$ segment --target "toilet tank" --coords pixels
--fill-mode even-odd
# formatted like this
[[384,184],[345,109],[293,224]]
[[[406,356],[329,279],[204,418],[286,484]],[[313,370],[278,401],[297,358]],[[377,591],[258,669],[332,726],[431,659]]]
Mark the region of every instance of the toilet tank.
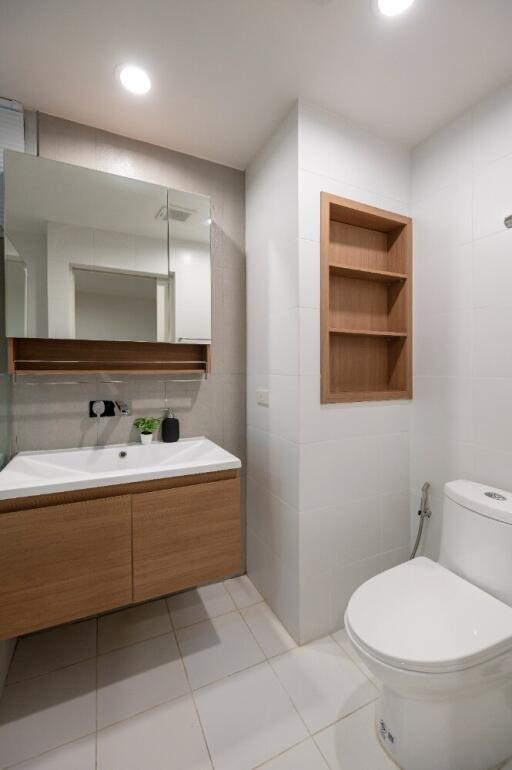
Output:
[[445,486],[440,555],[439,562],[445,567],[508,604],[512,607],[512,493],[464,480],[448,482]]

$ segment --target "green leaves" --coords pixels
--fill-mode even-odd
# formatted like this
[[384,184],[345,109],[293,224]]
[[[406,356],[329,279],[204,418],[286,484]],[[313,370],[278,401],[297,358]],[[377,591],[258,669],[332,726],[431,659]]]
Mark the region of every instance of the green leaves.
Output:
[[155,432],[160,425],[161,419],[153,417],[140,417],[135,420],[133,424],[142,434],[151,434]]

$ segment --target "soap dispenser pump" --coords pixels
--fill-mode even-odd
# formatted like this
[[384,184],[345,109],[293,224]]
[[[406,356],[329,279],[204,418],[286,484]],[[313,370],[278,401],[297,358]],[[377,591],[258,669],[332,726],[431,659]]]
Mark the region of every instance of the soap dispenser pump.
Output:
[[162,438],[163,442],[170,443],[178,441],[180,432],[179,427],[179,420],[175,417],[174,412],[171,408],[167,408],[167,415],[162,422]]

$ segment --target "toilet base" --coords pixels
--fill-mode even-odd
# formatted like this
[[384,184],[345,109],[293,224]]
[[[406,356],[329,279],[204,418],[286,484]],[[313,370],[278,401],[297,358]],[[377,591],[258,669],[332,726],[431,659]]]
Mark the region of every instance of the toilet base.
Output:
[[485,691],[469,694],[454,700],[442,699],[431,700],[410,698],[384,687],[376,707],[376,727],[378,737],[384,750],[402,770],[497,770],[512,754],[512,685],[505,688],[492,688]]

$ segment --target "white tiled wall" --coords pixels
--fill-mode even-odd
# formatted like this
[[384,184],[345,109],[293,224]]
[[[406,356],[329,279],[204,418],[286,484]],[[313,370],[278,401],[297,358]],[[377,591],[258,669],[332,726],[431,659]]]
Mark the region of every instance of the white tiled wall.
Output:
[[[248,572],[257,587],[294,637],[299,639],[299,545],[299,387],[300,381],[298,285],[299,281],[297,240],[298,228],[298,132],[297,111],[295,107],[249,167],[246,176],[247,317],[248,339],[247,354],[248,376],[248,431],[247,556]],[[269,406],[256,404],[257,389],[268,389],[270,394]]]
[[[461,476],[512,489],[512,233],[505,230],[502,219],[512,212],[512,87],[508,85],[415,148],[411,171],[409,150],[373,136],[339,116],[301,103],[263,150],[248,176],[249,231],[252,227],[249,267],[249,533],[254,579],[299,641],[313,639],[341,625],[348,597],[359,584],[377,572],[407,558],[411,536],[415,537],[419,491],[424,480],[431,481],[433,517],[428,525],[423,552],[437,558],[440,533],[443,483]],[[319,346],[319,207],[321,190],[414,216],[414,401],[405,402],[320,406]],[[255,390],[267,386],[271,392],[269,408],[255,406]]]
[[397,145],[378,138],[338,115],[301,103],[299,107],[299,207],[300,427],[300,640],[308,641],[342,625],[344,610],[351,593],[364,580],[407,557],[410,536],[408,518],[410,402],[320,405],[319,296],[319,254],[320,192],[325,191],[404,214],[409,214],[410,153]]
[[[248,343],[248,573],[296,639],[308,641],[341,626],[346,603],[353,589],[370,576],[406,557],[409,540],[408,498],[409,478],[409,403],[399,403],[320,406],[319,312],[319,245],[320,191],[332,192],[407,214],[409,210],[409,152],[373,136],[336,115],[302,104],[295,107],[250,167],[247,177]],[[270,407],[256,405],[256,389],[269,388]]]
[[415,344],[411,471],[411,515],[415,515],[419,487],[424,479],[432,481],[434,517],[430,520],[425,552],[436,558],[439,546],[442,487],[447,480],[463,476],[512,490],[512,232],[505,230],[503,218],[512,212],[512,85],[494,93],[418,147],[413,154],[412,193],[414,225],[415,293],[414,298]]

